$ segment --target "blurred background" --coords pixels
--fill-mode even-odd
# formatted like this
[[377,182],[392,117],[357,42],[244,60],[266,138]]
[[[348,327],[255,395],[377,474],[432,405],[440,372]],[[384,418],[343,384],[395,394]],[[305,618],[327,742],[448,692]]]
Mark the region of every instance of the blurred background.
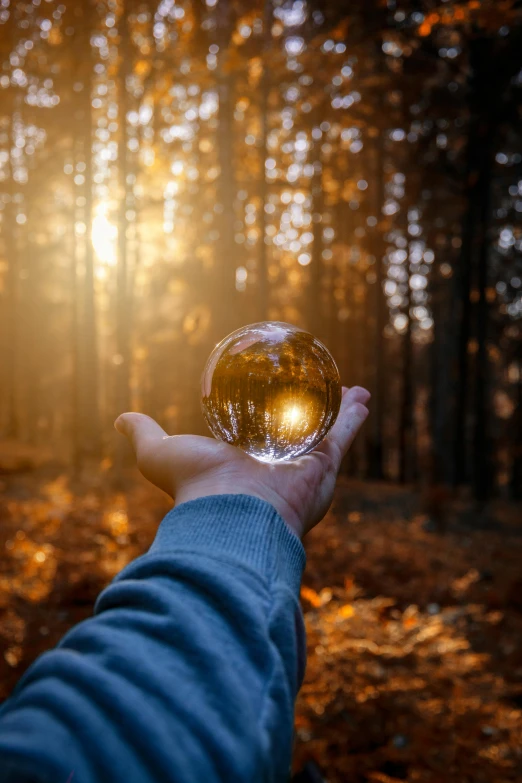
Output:
[[[235,328],[258,320],[282,320],[304,327],[323,340],[334,355],[345,385],[362,384],[372,391],[371,416],[347,460],[330,520],[312,542],[304,604],[312,631],[310,696],[300,709],[299,764],[309,757],[330,780],[508,781],[522,774],[514,748],[522,698],[520,523],[522,484],[522,56],[522,2],[508,0],[0,0],[0,465],[3,556],[0,567],[0,639],[4,644],[5,694],[35,654],[55,641],[68,625],[88,613],[98,589],[149,541],[165,502],[140,484],[111,424],[128,408],[147,412],[171,432],[206,432],[200,409],[200,374],[213,345]],[[426,692],[438,682],[435,669],[416,678],[427,713],[438,698],[443,706],[426,728],[413,701],[406,720],[394,695],[387,710],[397,725],[382,724],[382,673],[371,656],[383,655],[374,634],[399,634],[403,652],[442,635],[448,650],[476,649],[452,706],[448,689],[461,675],[454,668],[438,695]],[[355,616],[368,647],[356,665],[349,655],[341,668],[352,685],[320,680],[326,670],[318,661]],[[501,655],[500,626],[507,616],[505,652],[485,695],[476,695],[485,655]],[[411,733],[419,723],[443,755],[433,760]],[[469,737],[458,745],[463,702],[477,716]],[[464,629],[440,613],[468,606]],[[362,724],[367,742],[345,751]],[[323,574],[322,554],[340,558]],[[480,627],[485,639],[473,643],[473,628]],[[354,665],[365,684],[356,689]]]
[[0,425],[5,436],[48,446],[78,466],[84,456],[112,456],[112,421],[128,407],[148,412],[172,432],[204,431],[199,406],[199,377],[210,348],[233,328],[257,320],[284,320],[307,328],[326,342],[338,362],[344,383],[367,385],[373,393],[372,417],[353,460],[352,471],[363,477],[472,484],[477,496],[521,491],[520,367],[522,171],[520,124],[522,32],[519,3],[462,2],[232,2],[40,2],[3,2],[1,12],[0,265],[2,343]]

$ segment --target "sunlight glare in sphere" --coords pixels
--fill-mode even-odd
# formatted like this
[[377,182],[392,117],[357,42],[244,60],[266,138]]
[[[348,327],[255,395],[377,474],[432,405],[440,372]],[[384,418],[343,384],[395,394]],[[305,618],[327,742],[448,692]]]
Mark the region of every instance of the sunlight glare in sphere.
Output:
[[277,462],[295,458],[312,450],[321,442],[337,418],[341,401],[341,385],[338,370],[328,350],[313,335],[292,325],[280,322],[261,322],[244,327],[232,333],[216,346],[209,358],[202,377],[202,407],[205,418],[214,436],[241,449],[258,460],[266,462]]
[[301,410],[300,410],[299,406],[295,405],[291,405],[285,412],[284,417],[290,425],[295,423],[301,418],[302,414]]

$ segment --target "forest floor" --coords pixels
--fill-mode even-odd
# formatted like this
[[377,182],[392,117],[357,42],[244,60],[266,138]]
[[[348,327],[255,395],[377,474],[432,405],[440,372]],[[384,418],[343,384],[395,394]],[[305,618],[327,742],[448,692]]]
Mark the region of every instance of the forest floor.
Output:
[[[310,781],[323,779],[332,783],[393,783],[403,781],[434,783],[505,783],[522,779],[522,509],[496,502],[485,513],[475,514],[464,504],[450,503],[437,524],[419,510],[422,506],[413,490],[341,479],[332,508],[323,524],[309,535],[306,543],[308,562],[301,594],[308,636],[308,667],[296,710],[295,770],[307,767]],[[9,694],[21,674],[37,655],[54,645],[71,625],[90,615],[98,592],[123,566],[149,546],[160,518],[168,507],[166,499],[135,475],[125,492],[111,489],[106,464],[99,471],[77,483],[53,466],[6,466],[0,479],[0,701]]]

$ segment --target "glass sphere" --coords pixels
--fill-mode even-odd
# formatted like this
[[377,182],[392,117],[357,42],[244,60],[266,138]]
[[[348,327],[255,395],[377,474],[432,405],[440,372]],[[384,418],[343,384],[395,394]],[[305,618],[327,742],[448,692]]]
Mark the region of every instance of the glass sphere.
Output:
[[280,322],[261,322],[238,329],[218,344],[208,359],[202,378],[202,405],[205,418],[214,436],[241,449],[262,462],[275,462],[292,459],[313,450],[325,436],[337,418],[342,397],[339,373],[333,358],[324,345],[311,334],[292,325]]

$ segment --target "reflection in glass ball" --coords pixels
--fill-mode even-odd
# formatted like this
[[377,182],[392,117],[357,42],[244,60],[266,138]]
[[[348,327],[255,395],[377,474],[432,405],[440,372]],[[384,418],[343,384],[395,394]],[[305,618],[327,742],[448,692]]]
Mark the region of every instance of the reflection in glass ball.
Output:
[[202,407],[207,422],[214,436],[241,449],[261,461],[273,462],[291,459],[311,451],[321,442],[337,418],[341,401],[341,384],[338,370],[332,357],[324,345],[309,333],[289,324],[278,322],[261,322],[244,327],[232,333],[216,346],[209,358],[202,377]]

